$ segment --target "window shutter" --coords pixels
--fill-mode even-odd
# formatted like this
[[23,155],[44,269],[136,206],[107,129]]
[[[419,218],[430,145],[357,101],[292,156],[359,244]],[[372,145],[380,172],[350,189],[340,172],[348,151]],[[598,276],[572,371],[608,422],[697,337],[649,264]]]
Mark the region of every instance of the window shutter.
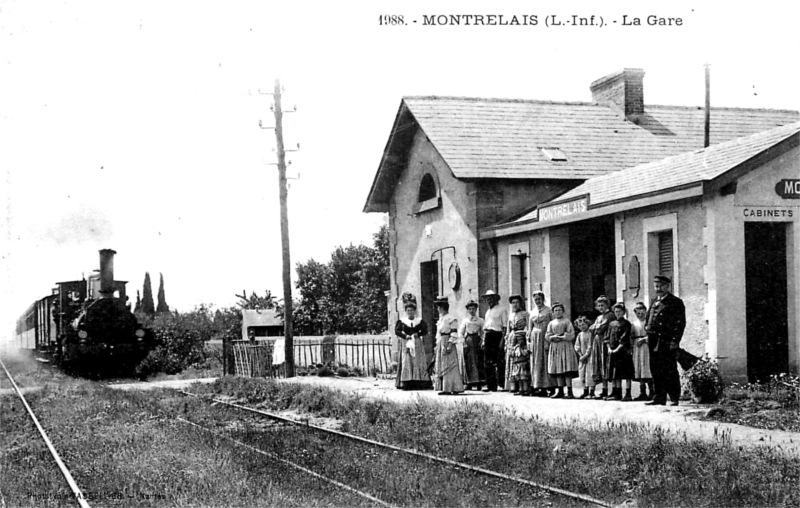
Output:
[[673,237],[671,229],[670,231],[661,232],[658,236],[658,249],[659,255],[658,259],[659,273],[672,278],[674,270],[673,247]]
[[522,294],[521,283],[522,278],[521,269],[521,265],[519,260],[519,256],[512,255],[510,258],[510,277],[511,287],[510,289],[511,293],[509,296],[517,294]]

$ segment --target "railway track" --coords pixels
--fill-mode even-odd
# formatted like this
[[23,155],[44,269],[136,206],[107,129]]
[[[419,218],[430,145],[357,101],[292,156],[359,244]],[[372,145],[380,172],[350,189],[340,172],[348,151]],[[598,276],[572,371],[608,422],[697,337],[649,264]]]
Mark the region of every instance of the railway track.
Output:
[[25,398],[23,393],[4,363],[0,359],[0,364],[13,389],[23,405],[54,460],[65,479],[78,505],[84,508],[90,508],[86,500],[84,495],[53,445],[32,409]]
[[[440,467],[452,470],[459,470],[474,477],[484,477],[481,488],[488,489],[494,488],[499,492],[510,486],[559,497],[577,506],[589,506],[612,507],[612,503],[583,494],[540,483],[416,450],[404,448],[297,420],[259,409],[253,408],[216,398],[208,398],[183,390],[175,390],[186,396],[210,402],[212,406],[229,408],[244,412],[253,419],[253,427],[264,429],[263,425],[258,425],[257,420],[266,418],[278,424],[270,427],[271,432],[252,433],[241,439],[232,438],[228,433],[202,426],[196,423],[180,418],[186,424],[234,442],[251,450],[282,461],[287,461],[283,456],[287,450],[266,451],[243,440],[259,443],[266,447],[274,447],[285,440],[288,429],[300,429],[308,431],[309,437],[307,448],[320,450],[334,446],[334,440],[347,440],[369,449],[380,450],[394,457],[400,455],[411,461],[422,461],[429,465],[433,463]],[[291,466],[345,489],[351,489],[363,497],[372,495],[349,485],[293,462]],[[391,506],[390,502],[373,497],[376,504]],[[297,440],[295,431],[292,442],[307,442]],[[316,439],[310,436],[316,434]]]

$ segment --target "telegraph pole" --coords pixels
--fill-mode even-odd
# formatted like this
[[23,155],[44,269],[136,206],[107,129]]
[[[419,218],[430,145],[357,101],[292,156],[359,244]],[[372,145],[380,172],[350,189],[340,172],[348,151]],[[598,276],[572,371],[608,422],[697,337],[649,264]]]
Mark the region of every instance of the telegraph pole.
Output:
[[293,334],[291,275],[290,247],[288,226],[287,189],[286,164],[282,128],[281,89],[280,80],[276,78],[274,92],[274,104],[275,130],[277,145],[280,211],[282,250],[283,278],[284,324],[286,377],[295,377],[295,370]]

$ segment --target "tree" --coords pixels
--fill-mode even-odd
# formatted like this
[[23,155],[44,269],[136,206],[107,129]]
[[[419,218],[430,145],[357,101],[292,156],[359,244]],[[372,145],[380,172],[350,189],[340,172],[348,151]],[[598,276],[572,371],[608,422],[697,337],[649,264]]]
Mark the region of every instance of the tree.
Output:
[[319,335],[332,332],[349,334],[382,332],[386,330],[386,308],[384,291],[389,288],[389,255],[388,228],[385,224],[373,237],[373,246],[360,246],[337,247],[331,255],[330,263],[324,265],[312,259],[296,266],[298,288],[301,299],[296,305],[294,313],[294,325],[299,334]]
[[142,311],[142,302],[139,289],[138,291],[137,289],[136,303],[134,309],[134,314],[139,315]]
[[305,263],[297,263],[296,270],[298,279],[296,283],[301,299],[293,305],[293,326],[296,333],[300,335],[323,335],[329,328],[331,323],[327,313],[322,312],[322,308],[327,309],[328,305],[326,294],[327,281],[329,277],[329,267],[312,259],[310,259]]
[[244,290],[242,295],[236,295],[240,301],[236,304],[242,309],[253,309],[257,310],[268,309],[275,309],[278,313],[282,312],[283,308],[278,299],[274,298],[270,291],[266,289],[264,297],[260,296],[255,292],[251,292],[249,298]]
[[163,275],[164,274],[160,273],[160,282],[157,297],[157,302],[156,313],[158,314],[169,313],[169,308],[165,301],[164,280]]
[[142,309],[142,313],[151,318],[155,315],[155,309],[152,292],[151,283],[149,272],[146,272],[144,281],[143,292]]

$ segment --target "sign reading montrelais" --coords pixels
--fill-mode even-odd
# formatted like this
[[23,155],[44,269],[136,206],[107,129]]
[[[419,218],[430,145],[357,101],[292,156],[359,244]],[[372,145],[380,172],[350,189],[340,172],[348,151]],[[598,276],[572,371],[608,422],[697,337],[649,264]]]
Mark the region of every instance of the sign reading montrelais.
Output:
[[578,214],[586,213],[588,209],[588,197],[584,196],[577,199],[556,204],[544,206],[538,209],[538,220],[541,222],[562,219]]
[[783,179],[776,184],[775,189],[776,193],[783,199],[800,199],[800,179]]

